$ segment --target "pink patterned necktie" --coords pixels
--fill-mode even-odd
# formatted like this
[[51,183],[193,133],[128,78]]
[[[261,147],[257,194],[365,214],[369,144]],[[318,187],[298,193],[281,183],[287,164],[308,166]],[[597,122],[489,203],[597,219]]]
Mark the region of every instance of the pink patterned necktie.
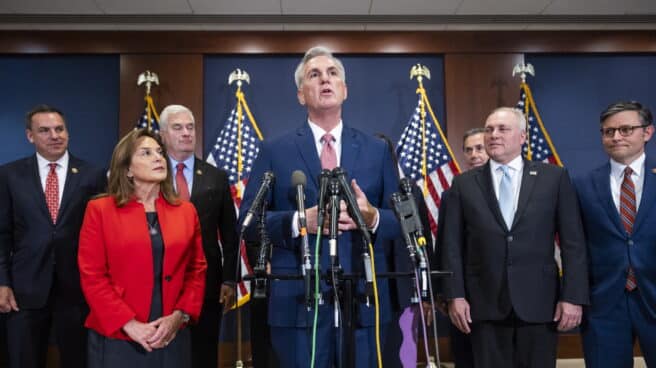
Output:
[[[628,165],[624,171],[624,178],[620,190],[620,216],[623,225],[627,233],[631,236],[636,214],[636,204],[635,185],[631,178],[633,171]],[[631,291],[637,288],[636,276],[633,269],[630,265],[627,271],[627,277],[625,287],[627,291]]]
[[46,201],[47,206],[53,223],[56,223],[58,213],[59,205],[59,186],[57,172],[56,174],[57,163],[49,163],[50,169],[46,179],[45,193]]
[[337,166],[337,162],[336,153],[333,145],[334,141],[334,138],[331,134],[327,133],[322,136],[321,141],[323,145],[321,151],[320,158],[322,169],[326,169],[331,170]]

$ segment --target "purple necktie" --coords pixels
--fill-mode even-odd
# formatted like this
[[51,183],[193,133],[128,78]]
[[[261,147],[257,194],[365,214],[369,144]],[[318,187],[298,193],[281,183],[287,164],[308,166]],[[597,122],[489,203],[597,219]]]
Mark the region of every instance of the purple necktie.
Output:
[[322,136],[321,141],[323,145],[320,156],[321,165],[322,169],[326,169],[330,170],[334,169],[337,165],[337,159],[335,150],[333,144],[334,138],[331,134],[327,133]]

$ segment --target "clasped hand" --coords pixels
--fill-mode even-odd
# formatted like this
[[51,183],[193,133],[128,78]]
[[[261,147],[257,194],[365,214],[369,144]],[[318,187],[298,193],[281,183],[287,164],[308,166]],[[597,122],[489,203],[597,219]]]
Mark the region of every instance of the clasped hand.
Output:
[[[365,194],[354,179],[350,182],[359,209],[367,226],[371,228],[375,224],[378,213],[377,209],[370,204]],[[348,212],[348,207],[345,201],[341,200],[338,218],[338,230],[340,234],[343,232],[358,229],[357,225]],[[307,224],[309,233],[315,234],[318,228],[317,219],[318,207],[314,205],[314,207],[306,209]],[[323,227],[323,235],[329,235],[329,216],[325,216]],[[330,212],[328,208],[327,213]]]
[[123,326],[123,331],[134,341],[140,344],[146,351],[151,352],[155,349],[164,348],[176,337],[177,332],[183,324],[183,317],[181,312],[176,310],[172,314],[160,318],[151,322],[145,323],[132,319]]

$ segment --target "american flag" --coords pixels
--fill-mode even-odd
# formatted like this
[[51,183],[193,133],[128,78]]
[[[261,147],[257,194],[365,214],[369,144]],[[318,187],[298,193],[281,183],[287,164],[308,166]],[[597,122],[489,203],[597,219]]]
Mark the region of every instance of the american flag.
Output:
[[529,86],[525,83],[521,83],[520,88],[520,98],[517,104],[517,108],[524,112],[528,122],[527,133],[527,140],[523,148],[524,157],[528,160],[533,161],[540,161],[557,165],[562,167],[563,165],[557,153],[549,135],[543,123],[538,111]]
[[[258,129],[244,99],[238,97],[237,105],[232,110],[224,126],[219,133],[216,142],[206,160],[209,163],[227,172],[233,201],[238,215],[245,187],[251,172],[252,166],[259,152],[260,143],[262,139]],[[252,269],[248,261],[245,242],[241,242],[240,247],[241,277],[252,274]],[[238,306],[242,305],[250,299],[250,282],[240,281],[238,289]],[[243,114],[244,109],[247,113]]]
[[[523,154],[526,159],[530,161],[541,161],[563,167],[563,165],[539,114],[538,110],[532,95],[531,89],[527,83],[523,82],[520,85],[520,98],[516,107],[523,111],[527,119],[527,139],[523,149]],[[554,251],[554,259],[562,273],[562,262],[560,252],[559,240],[556,239]]]
[[135,129],[144,129],[148,128],[148,122],[150,119],[150,129],[155,133],[160,133],[159,122],[159,117],[154,107],[151,96],[146,96],[146,104],[142,115],[135,125]]
[[[400,169],[404,175],[414,180],[419,187],[423,188],[424,198],[429,211],[429,220],[433,236],[437,236],[437,227],[440,199],[443,192],[449,188],[453,179],[460,171],[446,140],[441,130],[425,95],[420,94],[417,106],[402,134],[397,147]],[[424,105],[425,120],[422,126],[422,105]]]

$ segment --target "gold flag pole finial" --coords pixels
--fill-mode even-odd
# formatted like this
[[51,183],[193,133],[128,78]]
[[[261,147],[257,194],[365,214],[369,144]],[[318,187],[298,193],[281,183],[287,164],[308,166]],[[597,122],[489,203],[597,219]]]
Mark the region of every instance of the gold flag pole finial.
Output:
[[423,88],[423,78],[426,77],[427,79],[431,79],[430,70],[425,66],[418,63],[418,64],[412,66],[410,72],[410,79],[416,78],[419,84],[419,88]]
[[145,84],[146,88],[146,95],[150,95],[151,93],[151,88],[153,84],[157,86],[159,86],[159,79],[157,74],[148,70],[145,71],[138,76],[137,85],[140,86],[144,84]]
[[533,65],[529,63],[526,63],[526,64],[522,62],[522,63],[515,65],[512,72],[512,76],[515,77],[516,74],[519,74],[523,83],[526,83],[526,75],[529,74],[532,76],[535,76],[535,71]]

